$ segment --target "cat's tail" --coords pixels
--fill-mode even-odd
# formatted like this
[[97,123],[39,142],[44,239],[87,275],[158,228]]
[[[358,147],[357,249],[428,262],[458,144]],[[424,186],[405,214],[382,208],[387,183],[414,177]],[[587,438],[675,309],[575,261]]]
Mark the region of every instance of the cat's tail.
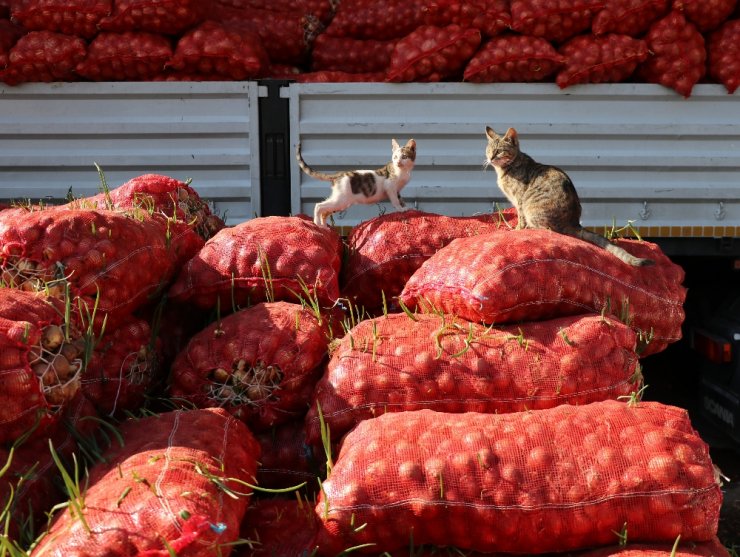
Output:
[[300,141],[296,147],[296,158],[299,166],[303,172],[312,177],[320,180],[332,182],[337,176],[336,174],[328,174],[317,171],[311,168],[303,159],[301,153],[301,146]]
[[611,242],[604,237],[583,228],[579,228],[575,235],[581,239],[596,245],[604,249],[626,263],[633,266],[645,266],[654,265],[654,261],[650,259],[635,257],[619,246]]

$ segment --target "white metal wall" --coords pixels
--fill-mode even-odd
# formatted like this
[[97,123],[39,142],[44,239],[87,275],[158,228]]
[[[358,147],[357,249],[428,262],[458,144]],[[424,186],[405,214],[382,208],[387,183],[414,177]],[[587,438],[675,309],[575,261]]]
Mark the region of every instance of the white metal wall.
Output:
[[[486,124],[502,132],[511,126],[518,130],[522,149],[540,161],[562,167],[571,175],[584,205],[583,224],[592,227],[622,225],[631,219],[638,226],[740,225],[740,94],[728,95],[721,85],[698,85],[688,100],[661,86],[645,84],[578,85],[561,91],[555,84],[344,84],[292,84],[289,89],[292,146],[301,141],[304,158],[312,167],[325,171],[355,168],[377,168],[389,161],[391,136],[402,142],[413,136],[417,142],[417,164],[403,195],[407,202],[427,211],[459,216],[490,211],[494,203],[508,206],[497,187],[494,170],[483,171]],[[329,184],[306,177],[292,161],[292,212],[312,214],[314,204],[329,195]],[[387,202],[380,206],[354,206],[335,217],[335,225],[348,226],[392,208]]]
[[247,219],[259,213],[259,168],[257,86],[255,82],[85,83],[27,84],[15,87],[0,86],[0,199],[63,199],[70,188],[77,197],[98,192],[99,181],[95,163],[101,166],[111,188],[136,176],[147,173],[164,174],[184,181],[188,179],[203,198],[213,202],[216,212],[232,223]]

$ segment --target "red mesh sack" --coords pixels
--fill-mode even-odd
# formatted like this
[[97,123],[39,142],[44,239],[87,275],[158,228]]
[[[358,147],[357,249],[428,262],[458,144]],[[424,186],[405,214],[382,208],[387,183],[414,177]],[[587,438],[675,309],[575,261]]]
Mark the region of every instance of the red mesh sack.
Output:
[[257,481],[261,487],[269,489],[289,489],[305,483],[305,491],[313,494],[319,487],[318,481],[320,472],[324,472],[318,461],[314,456],[313,449],[307,444],[303,419],[296,419],[255,435],[261,447],[260,467],[257,473]]
[[708,46],[708,72],[710,77],[724,85],[730,94],[734,93],[740,84],[740,19],[727,22],[719,29],[710,35]]
[[562,42],[590,28],[594,15],[607,4],[606,0],[511,0],[511,28],[525,35],[540,37],[557,43]]
[[508,35],[500,37],[495,37],[483,45],[468,63],[464,72],[464,80],[477,83],[510,82],[533,82],[544,81],[553,75],[565,61],[565,57],[557,52],[551,43],[541,38],[528,36]]
[[[71,324],[68,328],[64,321],[64,306],[55,299],[39,293],[27,292],[12,288],[0,288],[0,407],[0,444],[13,442],[29,431],[35,437],[42,435],[58,423],[65,409],[78,393],[83,369],[82,359],[85,348],[85,341],[79,330]],[[4,271],[3,280],[8,278]]]
[[580,83],[617,83],[625,80],[631,76],[639,64],[648,58],[648,49],[645,41],[633,38],[627,35],[607,34],[600,36],[582,35],[575,37],[560,47],[559,51],[565,58],[565,66],[557,73],[556,82],[561,89]]
[[368,2],[360,0],[341,1],[333,18],[325,31],[328,35],[338,37],[351,37],[357,39],[389,40],[404,37],[422,25],[427,23],[429,9],[425,0],[377,0],[373,2]]
[[5,82],[11,85],[15,85],[25,82],[41,82],[74,81],[74,70],[79,62],[86,56],[87,46],[84,40],[79,37],[46,31],[31,31],[20,38],[9,52],[8,59],[8,64],[4,71],[3,78]]
[[284,12],[263,9],[236,10],[218,9],[214,15],[213,19],[230,25],[245,26],[251,29],[259,35],[271,63],[300,64],[307,59],[312,46],[316,38],[323,28],[319,20],[312,15],[306,15],[296,11]]
[[579,316],[494,328],[468,322],[451,316],[390,314],[383,317],[363,321],[351,329],[333,350],[327,369],[315,389],[313,402],[306,418],[307,437],[310,444],[321,446],[321,432],[318,406],[333,436],[337,439],[361,421],[388,412],[427,409],[450,413],[469,412],[503,413],[549,408],[562,404],[582,404],[629,395],[640,388],[635,332],[625,325],[602,316]]
[[153,338],[151,328],[146,321],[130,316],[126,321],[114,330],[106,330],[102,339],[98,341],[88,362],[82,380],[82,392],[92,402],[101,414],[120,417],[125,411],[134,412],[144,404],[145,398],[160,382],[160,358],[157,344]]
[[214,21],[206,21],[180,38],[173,56],[168,65],[177,71],[196,72],[207,75],[216,74],[226,79],[241,80],[248,80],[262,75],[269,64],[268,56],[261,39],[257,33],[246,27],[218,23]]
[[337,0],[215,0],[217,11],[221,9],[251,10],[253,9],[283,12],[300,13],[304,15],[311,15],[315,17],[324,24],[328,24],[331,20],[339,3]]
[[456,24],[462,27],[479,29],[483,35],[489,37],[497,35],[510,27],[511,19],[509,8],[509,0],[434,0],[424,3],[425,24],[442,26],[450,24]]
[[189,184],[168,176],[155,174],[145,174],[133,178],[108,192],[75,201],[68,205],[72,208],[115,209],[121,210],[136,209],[144,209],[163,214],[178,221],[190,225],[204,239],[208,239],[225,226],[223,220],[212,213],[209,206]]
[[320,34],[315,41],[311,56],[311,66],[313,70],[318,71],[324,70],[339,71],[354,73],[377,72],[384,72],[390,63],[390,59],[397,40],[356,39],[349,37],[336,37],[325,34]]
[[672,89],[685,97],[689,97],[694,86],[706,74],[706,52],[704,38],[694,24],[690,23],[680,12],[674,10],[664,18],[653,24],[645,38],[651,55],[638,67],[637,75],[649,83],[656,83]]
[[91,38],[98,33],[97,24],[106,16],[110,14],[112,7],[112,0],[14,0],[11,11],[12,19],[29,31],[50,31],[87,38]]
[[516,226],[516,213],[514,209],[508,209],[499,213],[472,217],[452,217],[414,210],[389,213],[366,221],[354,227],[347,236],[348,250],[342,267],[341,284],[341,294],[353,303],[364,307],[371,312],[382,309],[384,293],[387,308],[397,309],[394,299],[400,293],[408,280],[424,261],[453,240]]
[[236,306],[243,306],[263,301],[296,300],[298,295],[303,295],[302,284],[323,303],[333,303],[339,296],[338,278],[341,258],[341,238],[332,228],[315,225],[307,216],[285,217],[272,216],[251,219],[220,231],[206,243],[202,250],[185,265],[169,292],[169,298],[178,303],[191,303],[201,308],[212,309],[219,303],[222,313]]
[[321,522],[316,540],[320,555],[334,555],[349,547],[375,553],[407,547],[411,535],[415,544],[433,544],[477,551],[531,554],[566,551],[611,544],[626,522],[631,542],[673,543],[679,534],[682,541],[710,541],[716,534],[722,496],[706,444],[694,430],[685,410],[656,403],[642,403],[633,407],[614,400],[579,406],[563,405],[550,409],[499,415],[475,413],[453,414],[425,410],[387,414],[358,424],[345,438],[331,474],[324,483],[315,510]]
[[298,83],[332,83],[355,82],[386,82],[386,72],[347,72],[335,70],[320,70],[322,71],[308,72],[301,73],[293,77]]
[[657,265],[649,267],[634,267],[624,263],[603,249],[584,241],[545,230],[526,229],[505,233],[495,233],[454,241],[431,257],[409,280],[400,297],[408,307],[432,307],[475,322],[500,323],[527,321],[590,312],[610,314],[631,325],[640,333],[642,341],[650,340],[641,350],[642,355],[656,353],[681,337],[686,289],[682,286],[684,271],[664,254],[656,244],[621,239],[618,244],[632,254],[654,260]]
[[704,542],[686,542],[680,539],[673,543],[653,544],[637,544],[629,543],[629,538],[627,545],[617,545],[578,552],[571,557],[730,557],[728,550],[716,536],[712,539]]
[[318,524],[313,508],[306,503],[293,499],[274,498],[255,500],[246,513],[242,529],[242,539],[251,540],[252,544],[245,545],[245,549],[236,548],[236,557],[292,557],[311,554],[313,548],[311,544],[317,530]]
[[146,81],[163,72],[166,63],[172,58],[173,51],[169,39],[161,35],[143,32],[127,32],[123,33],[101,32],[92,41],[89,45],[86,58],[78,64],[75,70],[77,74],[91,81]]
[[115,444],[104,454],[105,460],[91,467],[84,499],[84,521],[77,517],[71,505],[56,517],[48,533],[34,550],[32,555],[137,555],[143,557],[165,557],[173,552],[181,556],[215,555],[216,548],[238,540],[240,523],[246,510],[251,490],[245,484],[254,484],[260,448],[246,426],[220,409],[174,411],[125,423],[119,428],[125,444]]
[[199,23],[210,14],[210,0],[114,0],[112,13],[100,21],[99,26],[101,30],[117,32],[138,31],[145,31],[164,34],[179,35]]
[[22,37],[25,32],[22,28],[14,24],[9,19],[0,19],[0,69],[3,69],[7,65],[9,52],[16,43],[18,39]]
[[462,71],[481,43],[481,34],[479,30],[471,28],[463,28],[454,24],[445,27],[429,26],[421,26],[395,44],[387,74],[387,80],[395,82],[436,82],[450,77]]
[[260,303],[232,314],[212,324],[192,338],[185,349],[173,362],[170,375],[170,391],[172,396],[189,402],[198,407],[222,407],[245,422],[255,431],[264,429],[290,421],[305,414],[313,388],[317,379],[318,368],[326,356],[328,341],[328,323],[300,305],[286,302]]
[[610,33],[624,34],[635,37],[643,34],[648,30],[652,23],[666,15],[670,8],[670,0],[610,0],[596,15],[593,20],[592,29],[594,34],[599,35]]
[[5,211],[0,221],[0,271],[7,273],[8,283],[31,290],[48,291],[53,295],[62,298],[66,296],[63,279],[68,283],[74,317],[78,318],[81,325],[86,327],[94,310],[97,330],[107,318],[107,327],[114,329],[135,310],[149,301],[149,297],[168,284],[182,264],[197,252],[204,242],[187,226],[174,227],[165,220],[140,214],[132,217],[115,211],[95,210],[79,210],[60,207],[34,211]]
[[689,21],[695,24],[700,32],[704,33],[716,29],[732,15],[738,0],[673,0],[673,9],[680,11],[686,18]]

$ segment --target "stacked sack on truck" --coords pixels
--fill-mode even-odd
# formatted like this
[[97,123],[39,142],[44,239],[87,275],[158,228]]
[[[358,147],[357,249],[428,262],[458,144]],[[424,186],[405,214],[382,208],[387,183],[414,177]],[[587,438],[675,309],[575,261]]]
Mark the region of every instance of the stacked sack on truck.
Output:
[[595,245],[545,231],[516,229],[517,213],[509,209],[485,215],[450,217],[413,210],[389,213],[356,225],[344,240],[334,228],[315,225],[308,216],[260,217],[227,227],[188,184],[165,176],[145,175],[94,196],[55,207],[17,206],[0,211],[2,374],[2,517],[13,524],[0,543],[34,554],[139,555],[337,555],[351,549],[365,555],[420,555],[613,551],[621,546],[668,555],[678,540],[677,555],[725,555],[716,537],[722,493],[708,449],[681,408],[642,400],[641,358],[661,351],[680,338],[685,294],[683,271],[649,241],[614,239],[630,253],[656,261],[653,267],[631,267]]
[[740,83],[740,22],[735,0],[560,0],[556,3],[538,0],[307,0],[12,0],[0,5],[0,80],[12,85],[28,82],[76,81],[247,80],[262,78],[292,79],[305,82],[399,82],[464,81],[476,83],[553,81],[563,88],[581,83],[656,82],[688,98],[695,84],[706,81],[722,84],[732,94]]

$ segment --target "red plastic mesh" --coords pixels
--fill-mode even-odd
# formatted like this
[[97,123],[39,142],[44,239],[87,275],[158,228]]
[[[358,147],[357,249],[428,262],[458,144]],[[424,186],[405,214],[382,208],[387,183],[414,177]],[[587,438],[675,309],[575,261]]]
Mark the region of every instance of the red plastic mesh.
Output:
[[590,28],[594,15],[608,3],[604,0],[512,0],[511,7],[512,29],[522,34],[540,37],[558,43],[562,42]]
[[78,64],[75,70],[77,74],[91,81],[146,81],[164,72],[165,65],[171,58],[174,53],[169,39],[161,35],[143,32],[126,32],[122,33],[100,32],[89,45],[86,58]]
[[79,62],[86,56],[87,44],[82,38],[49,31],[31,31],[21,37],[9,52],[8,57],[8,64],[3,73],[3,79],[7,84],[14,85],[26,82],[53,82],[74,81],[74,70]]
[[381,40],[369,39],[357,39],[349,37],[335,37],[322,33],[316,39],[311,56],[311,68],[316,71],[341,71],[353,73],[384,72],[388,68],[393,50],[397,41],[396,39]]
[[693,430],[686,410],[654,403],[641,403],[633,408],[622,402],[606,401],[581,406],[563,405],[550,409],[498,415],[473,413],[451,414],[426,410],[388,414],[361,423],[345,437],[329,478],[325,482],[315,509],[321,523],[316,540],[321,555],[334,555],[350,547],[373,544],[357,551],[373,554],[408,547],[412,534],[414,544],[448,545],[485,552],[538,553],[575,550],[614,543],[615,534],[628,524],[630,541],[672,543],[680,535],[682,541],[709,541],[716,535],[722,496],[706,444]]
[[181,557],[214,555],[213,544],[228,544],[238,538],[240,524],[248,504],[248,495],[231,497],[218,484],[245,495],[252,491],[236,479],[253,485],[259,456],[259,446],[246,427],[221,409],[208,409],[171,412],[124,423],[120,428],[124,441],[123,448],[117,442],[105,453],[106,461],[92,466],[84,498],[84,517],[90,533],[68,507],[56,517],[49,532],[35,550],[35,554],[78,555],[137,555],[143,557],[168,557],[168,545]]
[[293,557],[311,554],[311,546],[318,524],[312,507],[306,503],[291,499],[274,498],[254,501],[245,515],[242,531],[242,538],[253,543],[235,549],[234,557]]
[[11,9],[12,19],[30,31],[50,31],[87,38],[91,38],[97,34],[98,30],[97,26],[101,19],[109,14],[112,8],[112,0],[14,0]]
[[710,35],[708,46],[708,73],[714,79],[724,84],[729,94],[734,93],[740,84],[740,20],[736,19],[725,23],[716,31]]
[[[187,226],[168,226],[164,218],[150,217],[142,211],[131,217],[119,212],[103,210],[78,210],[61,207],[32,211],[14,210],[4,211],[0,219],[0,269],[17,268],[19,261],[33,265],[33,278],[43,282],[67,277],[73,301],[73,314],[82,313],[83,326],[87,324],[85,311],[78,312],[77,296],[81,299],[83,308],[92,313],[99,292],[96,316],[98,326],[107,315],[107,326],[114,329],[133,311],[149,301],[149,297],[168,283],[182,264],[196,253],[204,241]],[[15,281],[20,284],[24,277],[22,273]]]
[[258,484],[263,488],[274,489],[287,489],[295,487],[305,482],[306,484],[302,491],[313,495],[318,489],[319,485],[318,480],[322,471],[320,460],[314,456],[313,450],[306,441],[303,419],[296,419],[255,435],[261,447],[260,467],[257,473]]
[[425,23],[433,25],[439,25],[456,24],[462,27],[479,29],[484,36],[494,36],[508,29],[511,23],[511,17],[509,7],[509,0],[432,0],[424,2]]
[[219,303],[222,313],[230,311],[234,305],[243,306],[263,301],[296,300],[296,294],[304,296],[300,280],[321,302],[331,303],[339,297],[338,275],[340,270],[342,244],[338,233],[329,227],[320,227],[304,216],[291,217],[269,217],[255,218],[224,229],[209,240],[197,255],[187,262],[169,292],[170,299],[179,303],[191,303],[201,308],[212,309]]
[[649,258],[657,262],[654,266],[632,267],[603,249],[584,241],[545,230],[524,229],[506,233],[498,232],[454,241],[431,257],[408,281],[400,297],[408,307],[430,306],[475,322],[494,323],[529,321],[589,312],[611,314],[628,323],[650,341],[640,352],[644,356],[658,352],[681,337],[686,289],[682,286],[684,271],[664,254],[657,245],[649,242],[621,239],[617,244],[636,256]]
[[320,324],[313,313],[297,304],[285,302],[259,304],[232,314],[212,324],[192,338],[184,352],[178,355],[171,368],[170,386],[172,396],[191,402],[199,407],[220,406],[246,422],[254,430],[260,430],[284,423],[304,415],[317,377],[317,369],[326,355],[328,342],[326,318]]
[[165,34],[178,35],[197,24],[210,15],[210,8],[211,2],[207,0],[115,0],[112,13],[101,20],[99,26],[101,30],[118,32],[133,31],[145,31]]
[[160,357],[156,342],[152,338],[152,332],[148,322],[131,316],[114,330],[106,330],[102,339],[97,342],[82,379],[82,391],[102,415],[122,415],[127,411],[134,412],[143,405],[146,396],[160,383],[162,371]]
[[331,83],[354,82],[385,82],[386,75],[385,72],[346,72],[335,70],[323,70],[312,72],[305,72],[288,78],[293,79],[300,83]]
[[345,0],[340,3],[335,15],[325,31],[328,35],[338,37],[351,37],[359,39],[387,40],[404,37],[425,23],[428,12],[425,0],[377,0],[373,2],[369,2],[362,0]]
[[632,75],[639,64],[647,59],[649,54],[646,42],[626,35],[608,34],[602,36],[580,35],[570,40],[558,50],[565,58],[565,65],[558,73],[556,77],[556,83],[562,88],[582,83],[618,83],[627,79]]
[[670,8],[671,0],[611,0],[594,17],[591,30],[597,35],[608,33],[617,33],[629,35],[635,37],[644,34],[655,21],[665,16]]
[[652,544],[633,544],[628,542],[626,546],[613,546],[584,551],[571,555],[571,557],[730,557],[728,550],[716,536],[712,540],[704,542],[686,542],[680,539],[674,553],[674,543]]
[[672,5],[674,9],[679,11],[691,22],[695,24],[700,32],[704,33],[715,29],[728,19],[733,13],[737,4],[737,0],[674,0]]
[[536,37],[513,35],[492,38],[480,48],[467,65],[464,72],[465,81],[480,83],[503,82],[533,82],[542,81],[552,76],[565,61],[564,56],[558,53],[550,42],[544,39]]
[[426,409],[456,413],[468,411],[502,413],[549,408],[565,403],[582,404],[625,396],[639,389],[641,384],[635,351],[636,335],[627,325],[599,316],[580,316],[495,328],[474,324],[451,316],[419,315],[413,320],[405,314],[390,314],[384,317],[363,321],[348,332],[333,351],[325,373],[317,385],[306,420],[308,443],[321,446],[320,425],[317,403],[336,440],[361,421],[388,412]]
[[384,293],[388,307],[393,308],[395,303],[393,298],[400,294],[405,284],[415,271],[430,257],[453,240],[516,226],[517,219],[515,209],[507,209],[499,213],[474,217],[451,217],[414,210],[389,213],[366,221],[354,227],[347,236],[348,252],[342,268],[341,283],[341,295],[369,310],[382,308],[382,293]]
[[319,19],[322,23],[328,23],[332,18],[339,2],[336,0],[214,0],[218,10],[219,7],[241,10],[251,10],[253,9],[295,13],[298,12],[305,15],[312,15]]

